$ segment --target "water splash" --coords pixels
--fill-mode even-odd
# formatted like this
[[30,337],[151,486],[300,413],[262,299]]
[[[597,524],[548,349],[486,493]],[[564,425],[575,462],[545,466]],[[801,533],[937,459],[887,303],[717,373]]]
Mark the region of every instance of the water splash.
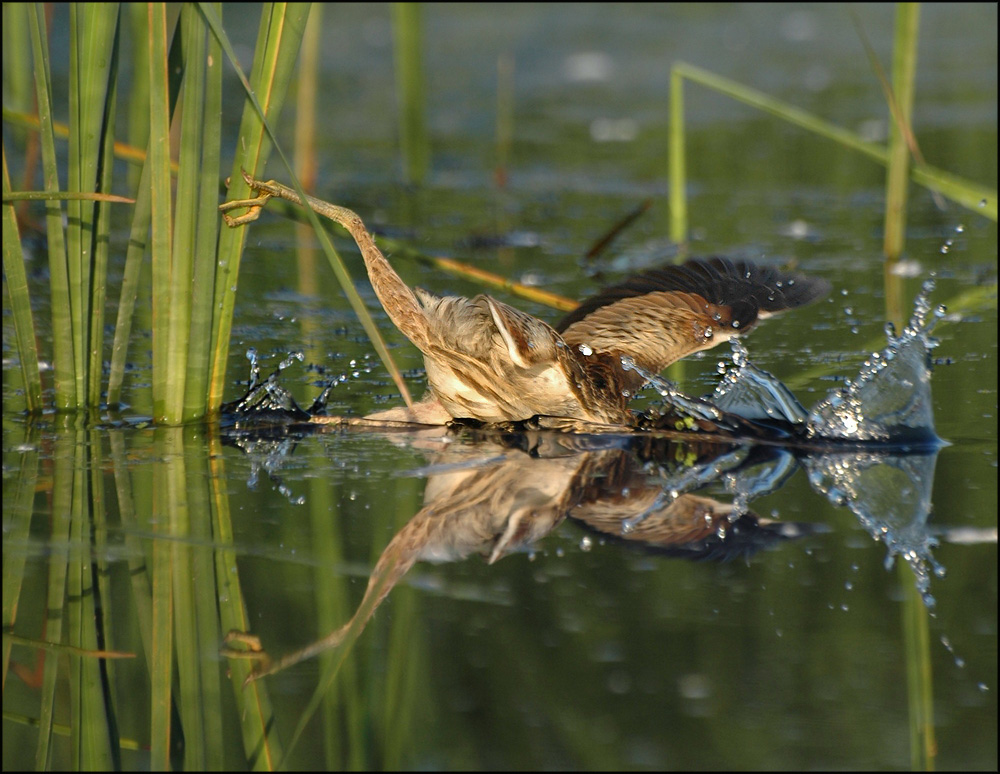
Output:
[[278,383],[278,374],[293,364],[304,360],[304,355],[301,351],[289,353],[286,357],[268,377],[262,381],[260,377],[260,359],[255,348],[249,347],[245,355],[250,362],[250,376],[247,392],[242,398],[222,406],[222,413],[232,421],[260,421],[265,422],[277,416],[287,419],[307,421],[310,415],[297,404],[289,391]]
[[927,280],[916,300],[912,319],[898,337],[890,323],[886,327],[888,345],[865,360],[857,377],[831,393],[813,408],[807,420],[807,435],[812,438],[843,439],[862,441],[885,441],[893,439],[935,440],[930,384],[931,361],[928,353],[939,343],[929,335],[935,324],[947,313],[943,306],[932,307],[929,297],[934,287],[934,280]]
[[676,384],[644,369],[636,364],[631,357],[622,354],[621,362],[624,369],[638,374],[664,399],[665,403],[681,413],[694,418],[715,422],[723,420],[724,416],[723,412],[717,407],[705,400],[687,395],[679,390]]
[[771,374],[750,363],[749,354],[742,342],[735,338],[730,340],[732,351],[732,367],[724,367],[721,379],[712,396],[712,401],[718,408],[748,419],[779,420],[795,424],[803,424],[808,416],[808,412],[786,386]]
[[884,543],[887,549],[885,565],[890,568],[899,555],[910,565],[915,577],[916,586],[926,606],[931,609],[936,603],[929,590],[933,577],[943,577],[945,570],[933,557],[931,550],[939,544],[937,538],[930,534],[927,525],[932,509],[932,491],[937,454],[936,450],[929,453],[903,455],[882,453],[877,451],[834,454],[812,455],[803,460],[810,482],[814,489],[824,494],[836,506],[848,508],[874,540]]

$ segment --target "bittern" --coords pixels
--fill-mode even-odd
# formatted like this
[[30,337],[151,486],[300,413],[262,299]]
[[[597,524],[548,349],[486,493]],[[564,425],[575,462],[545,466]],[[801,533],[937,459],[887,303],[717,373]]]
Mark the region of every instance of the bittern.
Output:
[[[443,424],[453,419],[472,419],[489,423],[522,421],[537,416],[587,424],[628,426],[632,423],[628,403],[646,378],[623,362],[624,355],[645,373],[658,373],[673,362],[749,331],[761,318],[815,301],[830,290],[827,281],[746,261],[721,258],[700,259],[649,271],[598,293],[569,314],[555,327],[484,294],[473,298],[437,296],[425,290],[408,288],[380,251],[359,217],[352,211],[309,197],[309,206],[343,225],[357,241],[374,291],[391,321],[423,354],[430,394],[414,406],[380,412],[367,418]],[[249,206],[247,215],[226,219],[232,226],[254,219],[265,201],[275,195],[302,204],[299,194],[281,184],[248,179],[248,183],[262,195],[256,199],[225,203],[223,210]]]

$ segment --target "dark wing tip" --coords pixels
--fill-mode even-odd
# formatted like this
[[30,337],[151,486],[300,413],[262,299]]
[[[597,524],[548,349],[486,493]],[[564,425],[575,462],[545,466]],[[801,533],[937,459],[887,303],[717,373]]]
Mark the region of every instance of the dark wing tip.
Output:
[[761,265],[745,260],[712,257],[707,259],[692,259],[680,265],[669,265],[648,271],[605,289],[583,302],[558,323],[556,330],[560,332],[600,308],[624,299],[658,291],[679,291],[698,294],[712,304],[731,307],[734,322],[745,328],[753,324],[761,312],[774,313],[808,304],[828,294],[831,288],[830,283],[824,279],[783,271],[774,267]]

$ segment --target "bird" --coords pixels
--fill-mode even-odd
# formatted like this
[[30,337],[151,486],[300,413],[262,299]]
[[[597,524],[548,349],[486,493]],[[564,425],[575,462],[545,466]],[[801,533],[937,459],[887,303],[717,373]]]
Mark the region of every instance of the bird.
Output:
[[[356,212],[307,196],[309,206],[345,227],[358,245],[374,292],[392,323],[422,352],[429,390],[419,403],[369,414],[364,420],[439,425],[466,418],[488,424],[518,422],[542,416],[575,425],[631,427],[634,418],[627,404],[647,380],[632,364],[653,375],[680,359],[750,331],[762,318],[810,303],[830,292],[828,281],[751,262],[720,257],[696,259],[647,271],[602,291],[582,303],[554,326],[483,293],[474,297],[440,296],[418,287],[411,289],[391,266]],[[225,219],[232,226],[254,219],[270,195],[303,204],[297,192],[273,181],[264,182],[246,178],[259,198],[228,203],[223,207],[249,206],[247,215]]]
[[627,404],[646,381],[639,371],[622,365],[623,355],[646,373],[656,374],[680,359],[750,331],[761,318],[814,301],[830,291],[827,281],[748,262],[718,257],[692,260],[646,272],[590,297],[554,327],[489,296],[442,297],[416,287],[410,299],[399,286],[401,282],[385,261],[365,261],[388,316],[423,353],[429,387],[435,401],[454,419],[467,418],[489,423],[520,421],[537,415],[604,425],[628,425],[632,417]]

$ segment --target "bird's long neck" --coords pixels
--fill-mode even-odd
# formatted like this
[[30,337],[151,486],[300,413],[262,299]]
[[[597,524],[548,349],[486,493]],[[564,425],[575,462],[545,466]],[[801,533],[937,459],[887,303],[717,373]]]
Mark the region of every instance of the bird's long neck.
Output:
[[348,230],[360,249],[371,284],[381,304],[396,327],[423,352],[428,344],[427,321],[416,295],[403,281],[376,245],[373,238],[358,215],[352,211],[335,205],[328,205],[327,215]]
[[[305,201],[314,211],[340,224],[351,234],[361,251],[368,275],[377,297],[391,320],[421,351],[425,351],[428,341],[427,321],[417,297],[398,275],[378,248],[360,217],[352,210],[306,195]],[[260,190],[302,206],[304,201],[295,190],[274,181],[260,185]]]

